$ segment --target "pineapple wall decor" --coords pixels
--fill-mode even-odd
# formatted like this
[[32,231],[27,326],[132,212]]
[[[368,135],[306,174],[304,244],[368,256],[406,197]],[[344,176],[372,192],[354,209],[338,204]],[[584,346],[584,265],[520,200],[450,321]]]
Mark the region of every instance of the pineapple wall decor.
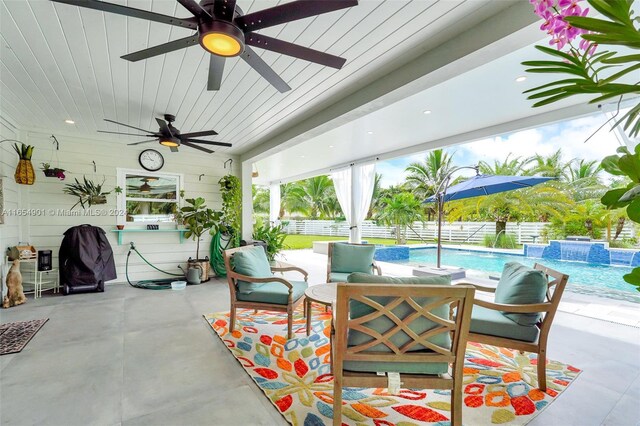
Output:
[[16,183],[26,185],[33,185],[35,181],[35,172],[31,160],[34,147],[23,143],[19,145],[14,143],[13,147],[19,157],[19,161],[14,176]]

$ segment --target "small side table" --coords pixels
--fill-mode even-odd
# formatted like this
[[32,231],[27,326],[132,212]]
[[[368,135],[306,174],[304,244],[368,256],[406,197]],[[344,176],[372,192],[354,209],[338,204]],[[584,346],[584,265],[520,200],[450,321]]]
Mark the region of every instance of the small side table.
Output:
[[[55,294],[59,292],[59,278],[57,269],[52,269],[45,271],[35,271],[35,289],[34,298],[42,297],[41,295],[44,290],[49,290],[53,289]],[[47,285],[46,287],[43,287],[43,283]]]
[[332,305],[335,302],[337,293],[337,283],[325,283],[308,287],[305,292],[306,331],[308,337],[310,333],[311,327],[311,314],[312,316],[311,306],[312,302],[316,302],[328,306]]

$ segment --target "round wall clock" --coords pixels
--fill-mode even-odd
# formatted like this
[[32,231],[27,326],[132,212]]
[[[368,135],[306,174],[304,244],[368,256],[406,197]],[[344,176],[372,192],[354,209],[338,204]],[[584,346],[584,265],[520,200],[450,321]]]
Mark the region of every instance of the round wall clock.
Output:
[[153,149],[146,149],[140,153],[139,158],[139,162],[142,167],[146,170],[151,171],[157,171],[161,169],[164,164],[164,159],[161,153]]

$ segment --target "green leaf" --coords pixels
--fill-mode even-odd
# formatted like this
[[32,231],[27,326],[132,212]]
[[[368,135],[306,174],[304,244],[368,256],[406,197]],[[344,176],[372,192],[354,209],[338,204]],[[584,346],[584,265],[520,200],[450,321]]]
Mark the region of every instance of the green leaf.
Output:
[[631,220],[637,223],[640,223],[640,199],[635,199],[628,205],[626,210],[627,214]]
[[619,202],[620,198],[624,195],[627,190],[626,188],[620,188],[607,191],[601,199],[601,203],[609,209],[615,209],[624,207],[628,205],[628,202]]
[[580,64],[580,60],[575,57],[574,56],[559,50],[550,48],[545,46],[536,45],[535,48],[543,52],[553,56],[557,56],[574,63],[578,66]]
[[533,107],[538,107],[542,106],[547,105],[560,100],[575,95],[572,93],[562,93],[562,94],[554,96],[542,101],[537,102],[533,104]]
[[613,58],[609,58],[602,61],[603,63],[618,64],[629,62],[640,62],[640,54],[631,54],[633,55],[628,55],[620,56]]
[[626,155],[619,158],[618,166],[622,172],[626,174],[631,180],[637,183],[640,183],[640,158],[637,156]]
[[618,164],[620,157],[616,155],[612,155],[604,158],[601,163],[601,168],[612,175],[621,176],[626,175],[620,169]]
[[640,197],[640,185],[636,185],[627,191],[620,197],[619,201],[624,202],[629,202],[639,197]]
[[631,273],[623,275],[623,279],[628,283],[639,287],[635,290],[640,291],[640,268],[634,268]]

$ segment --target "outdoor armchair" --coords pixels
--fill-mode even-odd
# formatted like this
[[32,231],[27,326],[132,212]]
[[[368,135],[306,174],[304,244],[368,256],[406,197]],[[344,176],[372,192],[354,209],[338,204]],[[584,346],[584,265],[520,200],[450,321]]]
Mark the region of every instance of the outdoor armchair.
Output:
[[376,263],[374,259],[375,249],[375,245],[371,244],[360,244],[341,242],[332,242],[328,244],[328,257],[326,282],[346,282],[349,274],[357,272],[382,275],[381,269]]
[[[468,330],[475,289],[471,286],[457,286],[434,284],[402,283],[397,277],[384,284],[376,283],[338,283],[331,334],[331,360],[334,379],[333,412],[333,425],[340,425],[342,418],[342,391],[344,387],[391,388],[390,381],[397,372],[403,389],[451,389],[451,425],[461,425],[463,371]],[[454,319],[450,319],[449,312],[452,303],[459,314]]]
[[[224,259],[230,293],[230,332],[234,331],[236,319],[236,310],[243,308],[286,312],[288,316],[288,327],[287,338],[292,339],[293,314],[294,310],[304,299],[305,291],[308,287],[308,273],[300,268],[289,266],[285,268],[271,267],[266,256],[264,249],[259,246],[245,246],[224,251]],[[294,281],[272,275],[276,271],[297,271],[303,275],[305,281]]]
[[546,357],[548,336],[552,323],[569,276],[536,263],[532,269],[515,262],[506,263],[499,283],[496,288],[483,286],[471,283],[477,290],[495,294],[493,303],[475,298],[468,341],[488,344],[537,354],[537,368],[538,386],[540,390],[546,391]]

